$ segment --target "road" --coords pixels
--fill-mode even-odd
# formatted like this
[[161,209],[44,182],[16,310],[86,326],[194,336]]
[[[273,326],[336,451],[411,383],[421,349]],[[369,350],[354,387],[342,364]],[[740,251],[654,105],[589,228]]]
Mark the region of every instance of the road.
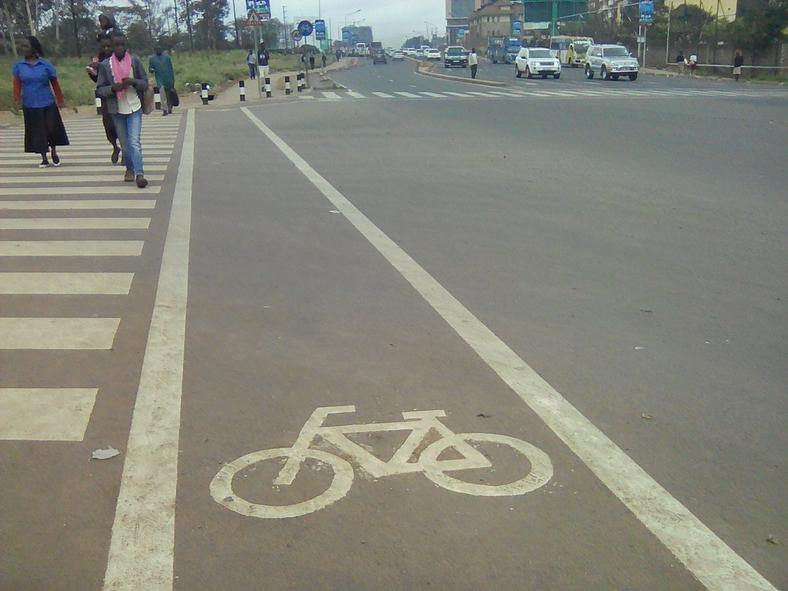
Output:
[[[634,83],[586,83],[575,76],[493,88],[415,75],[410,64],[394,63],[336,72],[337,88],[240,107],[200,108],[172,118],[146,117],[143,144],[151,187],[127,189],[109,163],[97,119],[68,124],[74,146],[62,150],[63,167],[41,171],[19,153],[19,130],[0,129],[0,544],[1,590],[493,589],[771,589],[788,587],[786,540],[786,425],[788,251],[785,154],[788,96],[781,88],[644,78]],[[92,451],[113,446],[120,455],[91,461]]]

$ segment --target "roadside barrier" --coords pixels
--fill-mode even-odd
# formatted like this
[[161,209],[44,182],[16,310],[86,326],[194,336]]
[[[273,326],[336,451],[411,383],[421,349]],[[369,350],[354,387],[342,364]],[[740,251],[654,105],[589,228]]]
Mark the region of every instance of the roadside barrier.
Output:
[[240,79],[239,84],[239,94],[240,100],[241,102],[245,102],[246,98],[245,81]]
[[284,77],[285,83],[285,94],[290,96],[291,92],[291,88],[290,77],[291,76],[287,75]]
[[158,86],[154,86],[154,109],[157,110],[161,110],[162,106],[161,101],[161,97],[160,90]]
[[271,98],[272,96],[272,89],[270,77],[266,77],[265,80],[265,90],[266,98]]
[[204,105],[208,105],[208,83],[204,82],[201,85],[201,92],[202,104]]

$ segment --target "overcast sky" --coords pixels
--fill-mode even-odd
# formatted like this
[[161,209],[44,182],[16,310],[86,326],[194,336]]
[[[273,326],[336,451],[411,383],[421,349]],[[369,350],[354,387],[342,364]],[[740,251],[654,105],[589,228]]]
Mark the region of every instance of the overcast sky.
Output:
[[[345,15],[361,8],[361,13],[348,17],[348,21],[364,19],[359,25],[372,26],[374,39],[380,41],[386,46],[400,46],[406,38],[419,34],[425,35],[427,27],[425,21],[437,26],[439,36],[445,34],[445,0],[319,0],[271,0],[272,16],[282,19],[282,5],[286,7],[288,24],[296,17],[318,17],[318,4],[320,4],[322,18],[331,22],[332,29],[331,34],[332,39],[337,38],[338,30],[344,23]],[[239,16],[245,9],[245,0],[235,0]]]

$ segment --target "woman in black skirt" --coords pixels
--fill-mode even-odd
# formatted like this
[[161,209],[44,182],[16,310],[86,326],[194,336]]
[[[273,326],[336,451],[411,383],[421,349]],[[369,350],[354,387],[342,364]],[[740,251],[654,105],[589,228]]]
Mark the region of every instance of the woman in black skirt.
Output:
[[39,167],[49,167],[48,153],[51,149],[52,164],[60,166],[60,158],[55,147],[68,145],[69,141],[62,121],[58,107],[63,105],[63,96],[56,75],[55,67],[46,60],[42,59],[43,51],[40,43],[36,37],[30,36],[18,40],[18,48],[25,58],[12,65],[14,104],[22,103],[25,127],[25,152],[41,154],[42,160]]

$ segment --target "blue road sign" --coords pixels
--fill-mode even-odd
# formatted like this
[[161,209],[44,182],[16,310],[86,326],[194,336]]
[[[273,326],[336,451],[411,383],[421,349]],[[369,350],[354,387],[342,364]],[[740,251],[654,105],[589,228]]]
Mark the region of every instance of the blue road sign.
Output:
[[321,19],[317,19],[314,23],[314,28],[315,36],[316,40],[321,40],[321,41],[326,39],[326,28],[325,21]]
[[654,5],[653,0],[642,0],[639,4],[639,8],[640,24],[652,24],[654,15]]
[[522,22],[520,21],[513,21],[512,26],[512,30],[513,34],[518,35],[522,34]]
[[313,26],[311,22],[307,20],[302,20],[298,25],[298,30],[303,37],[307,37],[311,35],[313,31]]

